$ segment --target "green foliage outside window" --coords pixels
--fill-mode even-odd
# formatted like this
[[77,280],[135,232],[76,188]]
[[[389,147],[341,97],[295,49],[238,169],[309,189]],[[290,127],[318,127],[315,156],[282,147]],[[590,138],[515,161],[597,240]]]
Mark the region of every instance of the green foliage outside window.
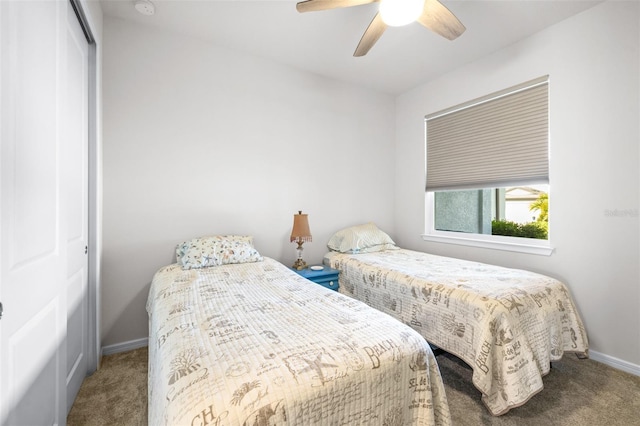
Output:
[[492,220],[492,235],[497,235],[518,237],[540,239],[548,239],[548,193],[541,193],[537,199],[530,204],[530,211],[538,210],[540,212],[536,221],[523,224],[511,221],[503,220]]
[[532,211],[539,210],[540,212],[537,221],[542,222],[548,222],[548,193],[541,193],[535,201],[530,204],[529,210]]
[[522,224],[515,222],[504,220],[492,220],[492,235],[499,235],[517,237],[541,239],[548,239],[548,222],[543,221],[539,221]]

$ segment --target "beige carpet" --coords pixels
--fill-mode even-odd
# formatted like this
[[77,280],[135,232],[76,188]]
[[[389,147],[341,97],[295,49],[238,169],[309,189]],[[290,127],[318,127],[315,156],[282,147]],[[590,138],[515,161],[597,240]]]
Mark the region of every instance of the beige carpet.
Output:
[[[580,360],[568,353],[560,362],[553,363],[552,371],[544,378],[545,389],[525,404],[499,417],[492,417],[480,401],[480,394],[471,383],[471,369],[455,357],[445,354],[437,357],[445,386],[454,426],[475,425],[523,426],[530,425],[631,426],[640,425],[640,378],[614,369],[592,360]],[[68,418],[68,426],[115,425],[147,425],[147,347],[132,351],[104,357],[101,369],[85,380]]]
[[498,417],[491,416],[480,400],[480,394],[471,383],[472,371],[465,363],[450,355],[444,354],[437,357],[445,386],[454,426],[480,425],[519,426],[523,425],[604,426],[633,426],[640,425],[640,377],[628,374],[591,360],[581,360],[572,354],[566,354],[561,361],[553,363],[550,373],[543,379],[544,389],[522,406],[511,410],[505,415]]
[[104,356],[99,370],[84,380],[67,419],[68,426],[122,426],[147,425],[147,369],[148,351],[146,347],[132,351]]

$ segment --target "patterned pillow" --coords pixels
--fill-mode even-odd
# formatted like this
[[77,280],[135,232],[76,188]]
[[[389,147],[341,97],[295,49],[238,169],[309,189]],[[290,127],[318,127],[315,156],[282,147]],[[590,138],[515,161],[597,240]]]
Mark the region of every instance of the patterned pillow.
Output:
[[179,244],[176,249],[176,257],[177,263],[181,265],[183,269],[192,269],[203,268],[227,264],[257,262],[262,261],[263,257],[259,253],[253,246],[253,237],[249,236],[229,235],[223,235],[219,236],[213,236],[196,238]]
[[382,231],[373,223],[362,224],[344,229],[337,232],[331,237],[328,243],[328,248],[333,251],[352,254],[373,252],[391,249],[398,249],[393,240],[386,233]]

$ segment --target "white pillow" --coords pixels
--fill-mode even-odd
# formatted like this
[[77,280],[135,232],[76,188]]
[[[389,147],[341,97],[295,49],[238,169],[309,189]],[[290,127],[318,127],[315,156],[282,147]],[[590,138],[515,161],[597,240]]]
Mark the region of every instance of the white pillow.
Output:
[[213,236],[196,238],[179,244],[176,249],[176,257],[177,263],[181,265],[183,269],[195,269],[222,265],[227,264],[257,262],[262,261],[263,257],[259,253],[253,246],[253,237],[249,236],[229,235],[223,235],[219,236]]
[[393,240],[386,233],[382,231],[373,223],[362,224],[364,225],[353,226],[336,232],[330,239],[327,245],[330,250],[351,254],[373,252],[391,249],[398,249]]

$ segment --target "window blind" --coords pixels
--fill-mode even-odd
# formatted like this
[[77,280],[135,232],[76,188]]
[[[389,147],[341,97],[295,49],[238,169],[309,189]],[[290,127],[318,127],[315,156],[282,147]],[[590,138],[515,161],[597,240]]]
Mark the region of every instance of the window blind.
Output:
[[426,152],[427,174],[426,191],[501,187],[517,185],[523,183],[548,183],[549,144],[548,103],[548,76],[539,78],[469,102],[426,116],[427,147]]

